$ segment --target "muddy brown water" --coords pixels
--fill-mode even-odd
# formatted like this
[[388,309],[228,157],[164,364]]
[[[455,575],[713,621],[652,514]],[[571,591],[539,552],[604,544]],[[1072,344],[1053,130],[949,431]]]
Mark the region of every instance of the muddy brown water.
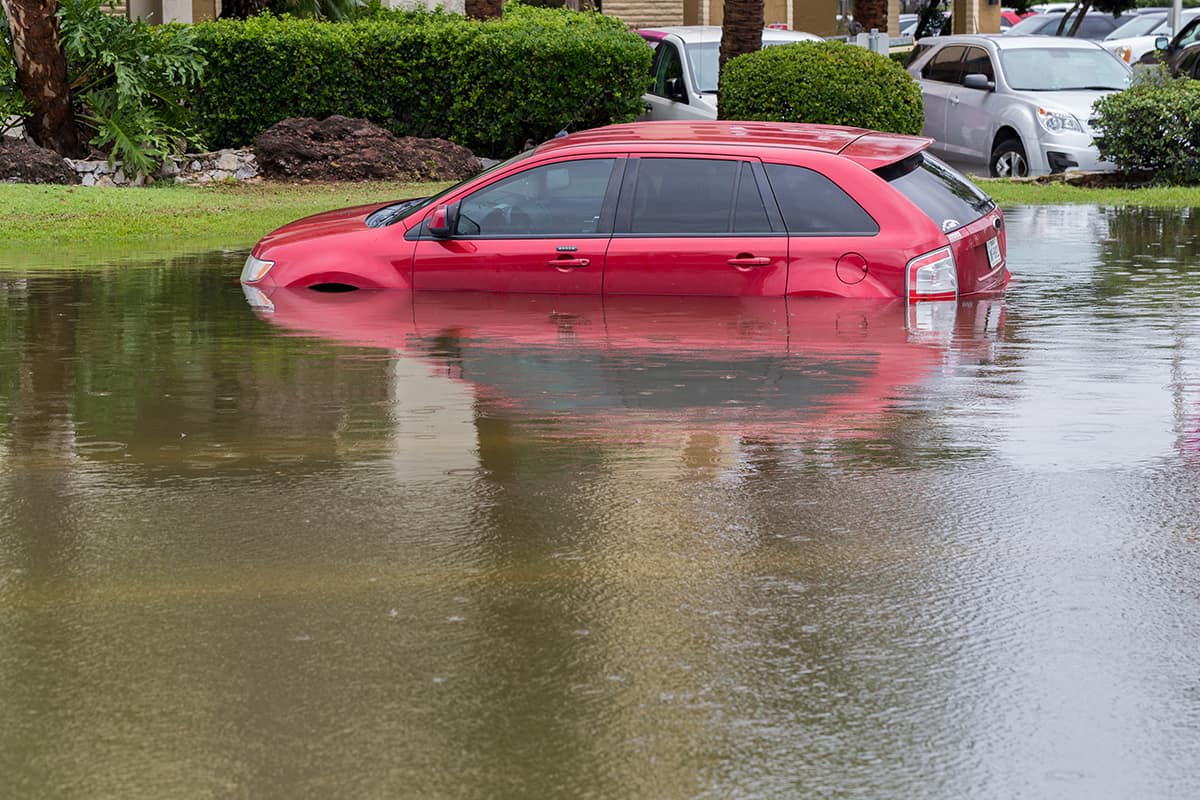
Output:
[[274,311],[252,309],[235,281],[244,252],[217,253],[92,271],[0,271],[0,798],[581,798],[1189,798],[1200,794],[1200,215],[1187,211],[1051,207],[1009,209],[1010,265],[1017,279],[1004,299],[911,311],[885,304],[491,298],[276,297]]

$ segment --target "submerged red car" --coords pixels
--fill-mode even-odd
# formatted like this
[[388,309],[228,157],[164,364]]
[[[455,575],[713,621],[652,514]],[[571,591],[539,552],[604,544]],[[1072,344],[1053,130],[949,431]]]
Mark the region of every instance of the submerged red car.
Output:
[[630,123],[579,132],[544,143],[432,197],[329,212],[289,224],[262,238],[247,260],[240,280],[268,293],[276,286],[332,290],[392,288],[420,291],[536,292],[616,295],[825,296],[942,300],[1001,291],[1009,280],[1003,214],[986,194],[926,151],[929,139],[846,127],[763,122],[703,121]]

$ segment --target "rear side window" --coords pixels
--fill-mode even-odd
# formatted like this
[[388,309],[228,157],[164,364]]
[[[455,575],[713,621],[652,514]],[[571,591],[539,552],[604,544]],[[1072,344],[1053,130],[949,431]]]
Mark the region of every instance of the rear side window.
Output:
[[826,236],[845,235],[876,235],[880,228],[873,218],[852,198],[829,178],[811,169],[790,165],[766,164],[765,169],[789,234]]
[[732,233],[771,233],[771,227],[753,170],[749,163],[741,161],[693,158],[641,158],[638,163],[636,184],[633,193],[630,232],[636,234],[677,234],[720,235]]
[[961,46],[947,46],[937,52],[922,70],[922,77],[929,80],[950,83],[960,83],[961,62],[965,47]]
[[876,172],[918,207],[946,233],[978,219],[994,207],[992,199],[959,173],[929,153],[920,153]]

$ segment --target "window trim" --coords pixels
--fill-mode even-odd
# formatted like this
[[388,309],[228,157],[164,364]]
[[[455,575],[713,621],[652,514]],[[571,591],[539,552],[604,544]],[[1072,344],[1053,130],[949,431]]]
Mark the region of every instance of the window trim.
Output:
[[557,233],[527,234],[504,234],[492,235],[456,233],[448,237],[436,237],[428,232],[429,212],[421,222],[405,234],[405,240],[422,241],[483,241],[528,240],[595,239],[611,238],[616,205],[626,166],[629,160],[627,153],[607,153],[554,159],[533,164],[522,170],[513,171],[477,187],[453,200],[449,205],[459,206],[463,200],[481,191],[531,170],[560,164],[596,160],[613,160],[613,166],[602,202],[600,218],[595,232],[568,234]]

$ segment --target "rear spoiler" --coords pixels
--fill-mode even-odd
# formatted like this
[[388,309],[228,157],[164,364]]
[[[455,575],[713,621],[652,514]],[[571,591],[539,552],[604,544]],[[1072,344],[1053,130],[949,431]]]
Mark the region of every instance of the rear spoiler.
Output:
[[882,169],[920,153],[932,144],[933,140],[925,137],[881,132],[867,132],[857,138],[841,150],[840,154],[868,169],[874,171]]

